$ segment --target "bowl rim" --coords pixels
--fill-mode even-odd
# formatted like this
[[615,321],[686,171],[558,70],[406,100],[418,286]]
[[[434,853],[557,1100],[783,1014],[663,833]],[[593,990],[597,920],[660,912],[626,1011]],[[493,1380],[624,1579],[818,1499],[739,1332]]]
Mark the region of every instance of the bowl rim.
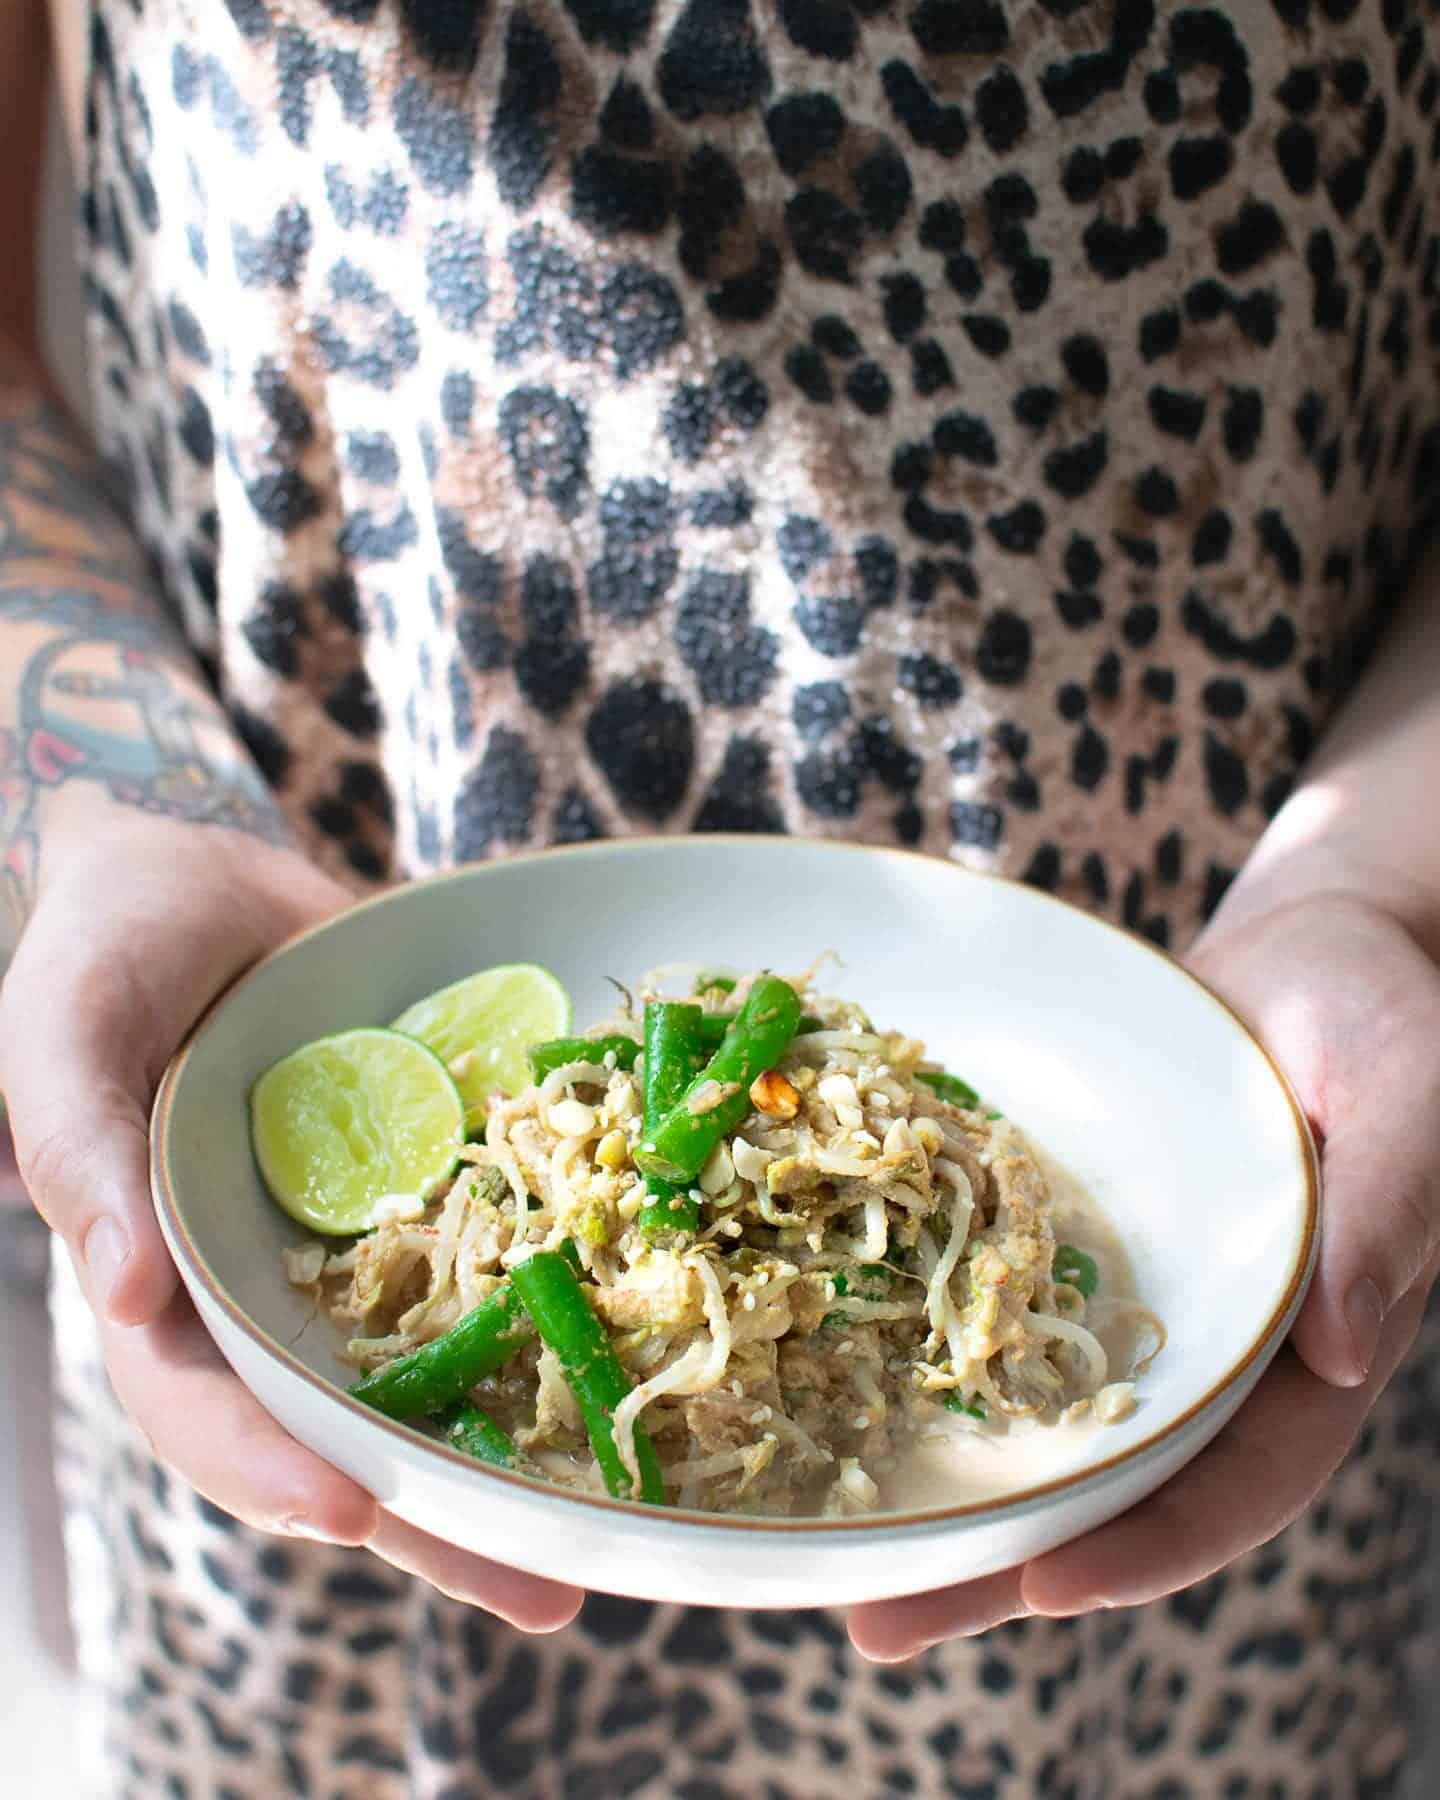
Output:
[[[170,1061],[158,1085],[150,1119],[149,1158],[152,1199],[170,1238],[209,1300],[255,1346],[277,1360],[292,1375],[363,1422],[397,1438],[402,1447],[424,1447],[471,1476],[504,1483],[533,1498],[574,1503],[654,1527],[798,1536],[814,1533],[843,1538],[937,1527],[970,1519],[988,1521],[1098,1482],[1123,1466],[1135,1466],[1169,1444],[1278,1348],[1278,1337],[1297,1309],[1316,1261],[1320,1202],[1319,1156],[1309,1122],[1283,1069],[1237,1011],[1177,959],[1137,933],[1014,877],[915,850],[843,840],[736,833],[681,833],[606,839],[516,853],[397,882],[298,932],[246,969],[210,1003]],[[1013,888],[1115,935],[1131,948],[1157,958],[1197,990],[1262,1057],[1289,1109],[1304,1186],[1303,1218],[1289,1278],[1282,1293],[1241,1353],[1199,1398],[1129,1446],[1083,1468],[994,1497],[944,1507],[882,1512],[845,1519],[754,1517],[663,1507],[560,1487],[543,1479],[481,1464],[413,1427],[370,1408],[314,1370],[257,1324],[229,1293],[200,1250],[187,1225],[170,1177],[167,1157],[171,1112],[187,1064],[201,1037],[235,996],[276,962],[357,914],[394,904],[413,891],[542,861],[652,852],[700,846],[761,848],[762,854],[816,849],[948,869],[960,879],[977,879]]]

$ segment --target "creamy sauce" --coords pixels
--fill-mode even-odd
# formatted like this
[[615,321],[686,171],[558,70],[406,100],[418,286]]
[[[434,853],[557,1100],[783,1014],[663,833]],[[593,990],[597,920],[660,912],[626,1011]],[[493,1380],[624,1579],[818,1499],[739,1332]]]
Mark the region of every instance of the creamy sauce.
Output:
[[[1053,1417],[979,1423],[956,1417],[938,1405],[911,1445],[897,1457],[893,1471],[875,1472],[882,1511],[929,1509],[987,1500],[1046,1482],[1075,1464],[1081,1451],[1095,1434],[1113,1430],[1088,1411],[1078,1421]],[[1057,1241],[1083,1250],[1095,1259],[1100,1281],[1082,1322],[1099,1338],[1108,1355],[1111,1381],[1130,1379],[1137,1361],[1154,1349],[1152,1333],[1130,1308],[1110,1308],[1104,1301],[1136,1297],[1129,1259],[1112,1225],[1073,1174],[1026,1139],[1026,1147],[1044,1173],[1054,1206],[1052,1218]]]

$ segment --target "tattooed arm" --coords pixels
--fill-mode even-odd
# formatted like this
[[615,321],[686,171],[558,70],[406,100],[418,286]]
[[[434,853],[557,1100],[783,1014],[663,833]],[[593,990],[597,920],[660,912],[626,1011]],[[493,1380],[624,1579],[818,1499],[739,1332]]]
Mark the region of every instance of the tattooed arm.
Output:
[[47,85],[46,10],[39,0],[0,0],[0,316],[0,881],[11,934],[31,909],[51,838],[83,815],[128,808],[279,837],[280,817],[171,623],[122,508],[109,496],[99,463],[50,391],[38,350],[34,259],[39,197],[33,173],[44,166]]
[[388,1560],[527,1627],[553,1628],[574,1614],[579,1594],[459,1553],[384,1515],[357,1484],[291,1440],[229,1371],[179,1287],[148,1201],[147,1120],[157,1078],[195,1018],[251,960],[345,901],[345,893],[284,844],[279,815],[164,612],[142,556],[79,436],[13,357],[0,363],[0,800],[8,891],[23,932],[0,998],[0,1082],[8,1100],[20,1170],[34,1203],[66,1242],[99,1327],[111,1383],[153,1452],[219,1505],[256,1527],[369,1546]]
[[230,827],[278,841],[284,836],[279,813],[166,613],[142,554],[97,462],[25,357],[0,345],[0,828],[7,907],[17,925],[32,907],[48,836],[89,812],[97,800],[189,823]]
[[[111,1384],[150,1450],[209,1498],[253,1526],[370,1547],[383,1557],[524,1626],[554,1627],[575,1612],[578,1594],[457,1552],[384,1515],[358,1485],[289,1438],[229,1371],[179,1286],[149,1203],[147,1116],[160,1073],[193,1022],[240,971],[295,930],[343,904],[346,893],[284,844],[279,815],[175,630],[120,506],[106,495],[98,463],[47,391],[35,352],[28,272],[0,260],[0,863],[20,938],[0,991],[0,1072],[22,1177],[32,1200],[66,1244],[98,1329]],[[22,266],[34,204],[14,187],[41,162],[36,94],[45,88],[33,23],[40,0],[0,0],[0,241]]]

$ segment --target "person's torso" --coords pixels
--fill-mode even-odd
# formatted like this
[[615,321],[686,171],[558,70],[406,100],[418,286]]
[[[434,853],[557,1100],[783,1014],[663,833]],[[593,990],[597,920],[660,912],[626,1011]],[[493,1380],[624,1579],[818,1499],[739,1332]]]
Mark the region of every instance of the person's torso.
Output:
[[259,762],[318,855],[361,880],[605,832],[780,829],[910,845],[1023,876],[1172,941],[1188,935],[1284,796],[1405,562],[1408,533],[1435,489],[1439,244],[1430,173],[1440,142],[1428,13],[1398,0],[1287,0],[1223,10],[1126,0],[494,0],[491,5],[324,0],[97,0],[85,63],[84,223],[101,440],[128,477],[145,539]]

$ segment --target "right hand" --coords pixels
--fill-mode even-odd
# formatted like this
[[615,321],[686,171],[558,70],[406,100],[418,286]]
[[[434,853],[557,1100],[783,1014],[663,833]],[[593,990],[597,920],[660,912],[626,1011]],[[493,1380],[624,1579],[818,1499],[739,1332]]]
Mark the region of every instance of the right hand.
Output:
[[230,1371],[182,1289],[152,1211],[148,1176],[148,1119],[157,1083],[172,1054],[209,1003],[249,965],[295,932],[340,909],[350,896],[296,854],[226,830],[146,817],[102,817],[84,839],[48,850],[37,899],[0,993],[0,1086],[6,1095],[20,1173],[34,1204],[67,1246],[98,1325],[111,1385],[153,1453],[217,1505],[256,1529],[369,1547],[395,1565],[528,1630],[556,1630],[579,1609],[580,1591],[470,1556],[382,1512],[367,1491],[290,1437]]

